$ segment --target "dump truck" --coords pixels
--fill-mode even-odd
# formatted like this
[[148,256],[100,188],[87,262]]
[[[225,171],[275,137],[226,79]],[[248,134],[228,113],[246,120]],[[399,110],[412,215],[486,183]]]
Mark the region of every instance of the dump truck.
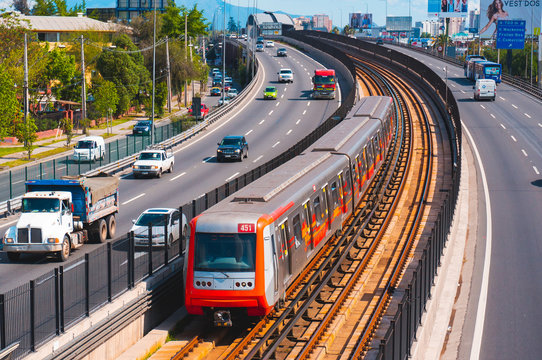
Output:
[[47,180],[31,180],[26,182],[26,192],[23,196],[21,215],[16,225],[8,229],[4,238],[4,249],[10,261],[17,261],[22,253],[56,253],[60,261],[66,261],[72,250],[78,248],[89,241],[100,242],[105,242],[107,238],[113,238],[116,230],[116,216],[119,208],[118,185],[118,178],[104,174],[93,177],[65,177],[61,179]]

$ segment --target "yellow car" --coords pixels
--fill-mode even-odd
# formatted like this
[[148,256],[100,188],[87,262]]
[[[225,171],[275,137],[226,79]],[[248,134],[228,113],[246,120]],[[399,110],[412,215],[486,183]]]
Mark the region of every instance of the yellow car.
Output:
[[211,87],[210,94],[212,96],[220,96],[221,94],[221,88],[219,87],[213,87],[212,89]]
[[264,93],[264,99],[275,99],[276,101],[277,95],[277,88],[273,86],[269,86],[265,88]]

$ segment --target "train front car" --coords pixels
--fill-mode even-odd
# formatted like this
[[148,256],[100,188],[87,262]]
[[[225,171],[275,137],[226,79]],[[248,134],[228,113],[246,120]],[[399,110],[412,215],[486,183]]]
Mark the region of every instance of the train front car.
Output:
[[187,251],[187,262],[185,301],[187,311],[192,314],[205,315],[213,319],[215,326],[232,326],[232,317],[241,316],[254,316],[265,315],[271,311],[273,299],[266,299],[265,268],[269,268],[264,259],[272,259],[271,253],[265,256],[264,238],[269,239],[271,230],[269,224],[273,221],[267,216],[261,216],[257,214],[214,211],[211,210],[194,219],[192,223],[193,232]]

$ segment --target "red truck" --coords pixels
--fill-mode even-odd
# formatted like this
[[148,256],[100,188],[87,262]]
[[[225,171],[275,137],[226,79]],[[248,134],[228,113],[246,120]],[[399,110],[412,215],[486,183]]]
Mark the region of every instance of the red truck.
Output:
[[336,90],[336,83],[335,70],[331,69],[318,69],[314,71],[314,75],[312,79],[313,84],[313,88],[312,97],[315,99],[334,99]]

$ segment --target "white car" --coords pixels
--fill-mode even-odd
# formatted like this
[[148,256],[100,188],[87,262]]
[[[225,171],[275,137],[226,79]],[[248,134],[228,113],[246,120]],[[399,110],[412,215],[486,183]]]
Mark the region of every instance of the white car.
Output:
[[95,161],[99,159],[102,160],[105,158],[105,144],[104,139],[100,136],[88,136],[79,140],[74,148],[74,151],[72,157],[74,161]]
[[238,91],[239,90],[232,88],[227,92],[227,95],[229,98],[233,98],[237,96],[238,95]]
[[267,40],[265,46],[268,47],[274,47],[274,42],[269,40]]
[[287,68],[283,68],[277,73],[278,75],[278,81],[280,82],[284,82],[293,83],[293,74],[294,74],[292,70]]
[[263,44],[257,44],[256,47],[256,51],[258,52],[262,52],[264,51],[264,47]]
[[181,239],[182,250],[184,251],[186,244],[186,239],[189,234],[187,220],[184,214],[181,214],[178,209],[170,208],[151,208],[146,210],[139,216],[137,220],[133,220],[133,225],[129,232],[134,232],[134,237],[135,245],[139,247],[149,246],[149,227],[152,226],[152,237],[151,246],[165,246],[164,236],[167,223],[167,246],[169,247],[175,242]]
[[224,97],[224,99],[222,98],[221,97],[218,101],[218,106],[226,105],[229,104],[230,100],[231,100],[230,97]]

